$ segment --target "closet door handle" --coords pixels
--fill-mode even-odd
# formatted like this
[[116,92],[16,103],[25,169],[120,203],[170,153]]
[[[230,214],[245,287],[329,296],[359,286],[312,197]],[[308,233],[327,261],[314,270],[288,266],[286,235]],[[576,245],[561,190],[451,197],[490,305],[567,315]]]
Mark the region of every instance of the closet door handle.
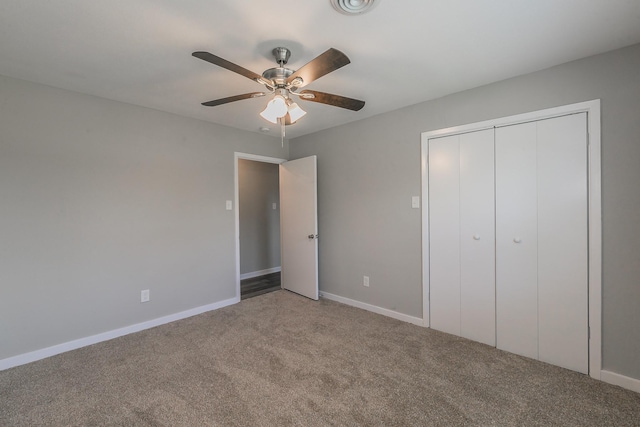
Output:
[[474,236],[473,234],[473,239],[477,241],[478,240],[480,240],[480,235],[476,234]]
[[512,240],[516,243],[521,243],[522,241],[520,237],[516,237]]

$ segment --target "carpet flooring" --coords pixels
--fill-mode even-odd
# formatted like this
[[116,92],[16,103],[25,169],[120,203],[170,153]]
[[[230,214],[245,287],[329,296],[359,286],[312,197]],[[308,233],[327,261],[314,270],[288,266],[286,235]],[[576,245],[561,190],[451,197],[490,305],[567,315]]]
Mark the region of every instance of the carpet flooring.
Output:
[[0,426],[17,426],[363,426],[640,426],[640,394],[591,379],[587,376],[508,353],[464,339],[406,323],[327,300],[315,302],[281,289],[228,307],[0,372]]

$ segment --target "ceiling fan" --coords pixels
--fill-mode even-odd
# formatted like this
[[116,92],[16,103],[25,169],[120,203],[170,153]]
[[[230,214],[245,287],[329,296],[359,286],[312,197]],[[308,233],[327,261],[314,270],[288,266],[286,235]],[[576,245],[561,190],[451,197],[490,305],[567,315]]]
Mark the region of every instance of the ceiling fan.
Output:
[[350,63],[348,57],[338,50],[332,47],[296,71],[283,66],[288,63],[291,53],[289,49],[282,47],[277,47],[272,51],[278,66],[266,70],[260,75],[208,52],[201,51],[193,52],[193,56],[241,75],[263,85],[268,92],[254,92],[213,100],[201,104],[205,106],[216,106],[241,100],[260,97],[270,94],[274,94],[273,100],[269,101],[266,108],[259,114],[265,119],[275,124],[279,122],[284,125],[292,124],[306,114],[293,100],[293,96],[305,100],[343,108],[355,111],[359,111],[365,105],[364,101],[328,93],[301,89],[317,79]]

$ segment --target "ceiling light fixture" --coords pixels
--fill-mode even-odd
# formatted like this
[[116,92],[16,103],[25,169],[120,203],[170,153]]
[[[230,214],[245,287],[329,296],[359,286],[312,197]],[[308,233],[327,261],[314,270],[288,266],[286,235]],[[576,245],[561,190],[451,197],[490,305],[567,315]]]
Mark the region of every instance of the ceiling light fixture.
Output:
[[282,95],[276,94],[272,100],[268,102],[266,107],[260,114],[263,118],[272,123],[276,124],[278,120],[286,115],[288,111],[287,104],[285,99]]
[[299,107],[297,103],[293,102],[289,104],[288,108],[288,112],[291,122],[294,123],[299,119],[305,115],[306,113],[303,109]]
[[294,123],[307,113],[288,97],[292,92],[285,88],[276,89],[276,93],[271,101],[268,102],[266,107],[260,114],[264,119],[274,124],[280,123],[282,146],[284,146],[285,129],[285,125],[289,125]]
[[335,10],[343,14],[348,15],[358,15],[370,11],[373,7],[379,3],[379,0],[330,0],[331,4]]
[[[293,124],[307,113],[297,104],[289,98],[290,91],[283,89],[278,89],[272,100],[268,102],[265,109],[260,114],[264,119],[272,123],[277,124],[278,120],[287,122],[285,124]],[[287,114],[289,115],[288,119],[286,118]]]

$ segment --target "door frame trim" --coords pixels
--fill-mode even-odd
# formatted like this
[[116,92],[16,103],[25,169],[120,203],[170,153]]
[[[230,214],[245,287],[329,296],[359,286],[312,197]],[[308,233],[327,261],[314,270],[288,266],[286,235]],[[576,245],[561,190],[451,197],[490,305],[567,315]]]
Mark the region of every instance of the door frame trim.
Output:
[[590,101],[582,102],[495,119],[425,132],[421,133],[421,164],[422,230],[422,278],[423,300],[423,322],[425,327],[430,327],[429,295],[429,245],[428,152],[428,141],[435,138],[534,121],[583,112],[587,112],[588,164],[588,219],[589,223],[588,238],[589,245],[588,262],[588,288],[589,364],[589,375],[594,378],[600,380],[602,367],[602,204],[601,181],[601,113],[600,98]]
[[235,225],[235,247],[236,291],[235,295],[238,302],[241,298],[240,275],[240,235],[239,212],[239,187],[238,164],[240,159],[274,164],[278,164],[278,165],[287,161],[286,159],[277,158],[239,152],[234,152],[234,201],[235,207],[234,211]]

